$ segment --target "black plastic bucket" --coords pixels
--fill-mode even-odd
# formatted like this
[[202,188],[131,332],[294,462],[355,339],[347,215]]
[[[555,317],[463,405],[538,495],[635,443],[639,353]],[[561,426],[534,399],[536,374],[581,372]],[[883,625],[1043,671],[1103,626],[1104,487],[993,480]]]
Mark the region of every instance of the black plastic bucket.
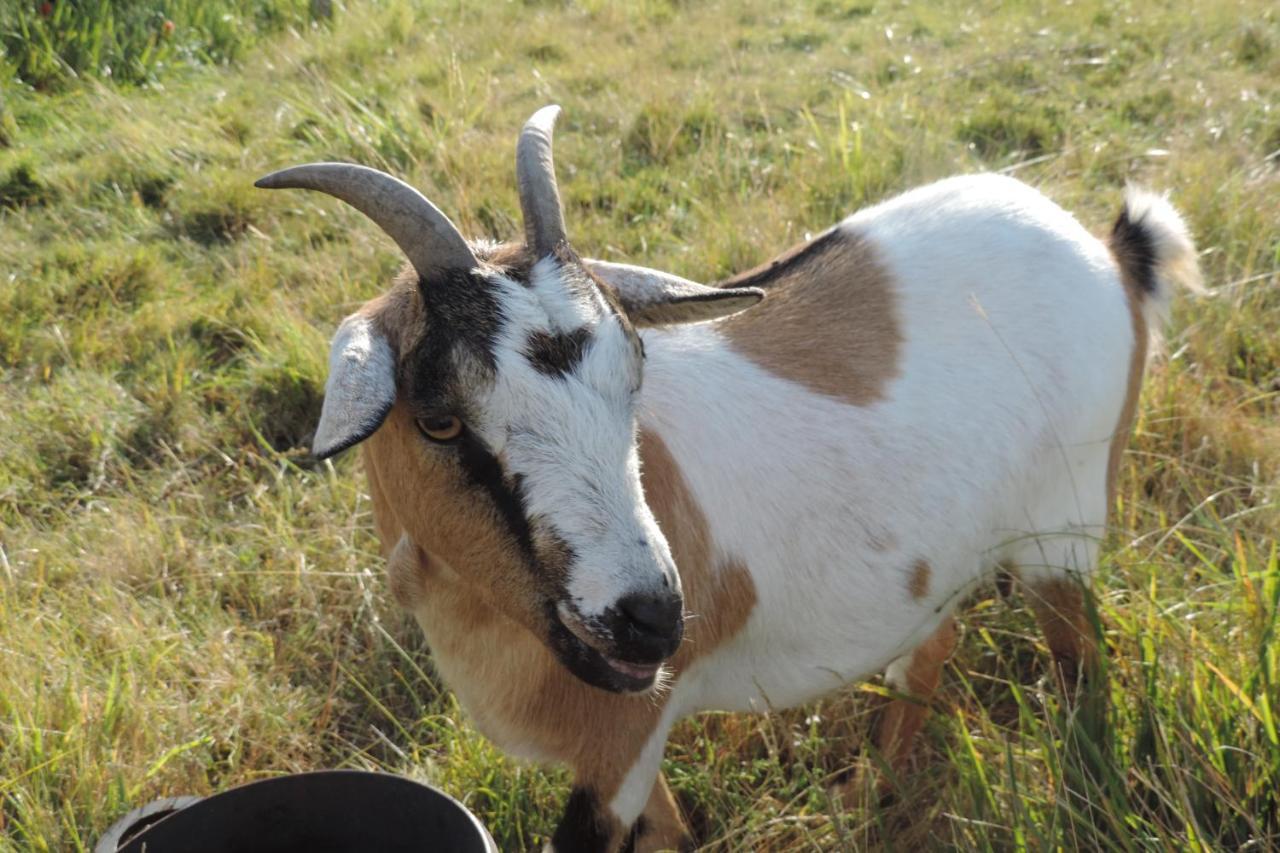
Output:
[[456,851],[460,853],[497,853],[497,847],[479,821],[456,800],[433,788],[395,775],[354,771],[324,771],[279,777],[251,783],[205,798],[176,798],[157,802],[130,813],[113,825],[95,847],[95,853],[354,853],[358,851],[383,851],[387,853],[426,853],[432,851]]

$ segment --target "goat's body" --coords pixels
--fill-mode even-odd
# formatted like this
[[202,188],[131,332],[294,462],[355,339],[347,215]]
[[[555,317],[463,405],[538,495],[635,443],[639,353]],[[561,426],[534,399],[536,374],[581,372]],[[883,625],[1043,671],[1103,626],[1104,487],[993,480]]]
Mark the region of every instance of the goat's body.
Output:
[[[1107,461],[1123,408],[1135,333],[1117,266],[1104,245],[1044,196],[1013,180],[977,176],[935,184],[849,218],[839,228],[843,238],[866,241],[884,268],[901,334],[898,368],[878,401],[859,407],[771,374],[740,354],[721,328],[734,320],[650,332],[640,425],[662,435],[706,515],[716,549],[750,568],[760,602],[736,639],[680,676],[671,700],[687,711],[760,709],[798,704],[881,669],[924,639],[962,595],[1002,560],[1034,572],[1039,565],[1088,573],[1105,522]],[[832,307],[849,315],[855,335],[859,305]],[[1028,559],[1028,548],[1045,548],[1044,558]]]
[[[643,812],[649,823],[640,848],[675,843],[683,831],[657,774],[668,731],[677,718],[703,710],[764,710],[800,704],[886,668],[897,683],[913,651],[933,637],[965,594],[1002,564],[1033,585],[1093,571],[1119,448],[1127,437],[1153,309],[1105,244],[1038,192],[1010,178],[975,176],[939,182],[859,213],[773,266],[732,280],[771,292],[762,306],[720,321],[645,331],[646,366],[637,417],[645,495],[679,566],[689,615],[685,643],[672,661],[671,688],[656,699],[613,694],[587,686],[561,666],[538,638],[500,613],[486,596],[401,536],[383,493],[405,493],[413,484],[390,482],[406,449],[391,446],[413,432],[397,409],[366,447],[375,507],[397,597],[414,610],[428,637],[438,668],[485,733],[513,755],[570,763],[577,777],[573,802],[556,844],[612,847]],[[1157,245],[1155,267],[1191,252]],[[1151,236],[1171,241],[1170,211]],[[1081,638],[1049,638],[1056,654]]]

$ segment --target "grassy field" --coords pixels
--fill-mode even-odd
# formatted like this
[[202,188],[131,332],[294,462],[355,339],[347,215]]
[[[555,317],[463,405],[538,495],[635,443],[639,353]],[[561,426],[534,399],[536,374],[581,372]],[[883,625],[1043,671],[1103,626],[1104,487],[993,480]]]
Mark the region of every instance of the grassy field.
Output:
[[[471,235],[518,235],[511,152],[521,121],[549,101],[565,106],[557,150],[570,232],[583,254],[644,262],[707,281],[762,261],[858,207],[944,174],[999,168],[1035,184],[1096,229],[1110,225],[1126,179],[1169,191],[1194,231],[1212,297],[1179,303],[1163,353],[1151,367],[1096,590],[1107,654],[1112,723],[1101,739],[1081,739],[1047,679],[1048,654],[1020,602],[980,594],[963,609],[964,634],[898,803],[841,812],[824,783],[861,761],[875,681],[811,707],[764,717],[708,715],[677,728],[664,768],[700,842],[715,850],[861,848],[1280,850],[1280,12],[1267,0],[1050,4],[828,0],[798,4],[719,0],[485,4],[350,0],[322,27],[298,3],[285,21],[266,15],[255,47],[170,53],[123,84],[87,60],[75,77],[8,28],[0,74],[0,825],[0,850],[85,850],[120,812],[160,796],[213,791],[270,774],[324,767],[381,768],[440,784],[478,812],[504,850],[538,846],[553,828],[569,784],[564,772],[513,764],[475,733],[430,669],[429,653],[386,591],[357,459],[318,465],[305,450],[321,401],[328,337],[341,315],[382,288],[401,261],[390,242],[357,213],[315,194],[255,192],[252,179],[278,166],[314,159],[350,159],[394,171],[420,186]],[[148,41],[119,48],[131,63]]]

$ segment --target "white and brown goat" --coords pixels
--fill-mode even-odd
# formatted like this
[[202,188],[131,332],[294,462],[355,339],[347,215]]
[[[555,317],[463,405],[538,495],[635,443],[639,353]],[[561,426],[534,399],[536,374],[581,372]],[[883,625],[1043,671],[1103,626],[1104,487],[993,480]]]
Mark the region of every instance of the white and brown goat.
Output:
[[[360,442],[394,596],[417,615],[440,672],[484,733],[512,754],[570,765],[576,785],[551,846],[557,850],[657,849],[687,843],[687,832],[658,770],[668,732],[678,718],[706,709],[761,710],[798,705],[884,669],[894,688],[923,698],[933,690],[955,639],[951,611],[998,567],[1014,568],[1027,588],[1065,681],[1090,670],[1095,652],[1082,604],[1139,391],[1149,334],[1177,283],[1198,283],[1194,251],[1180,217],[1162,198],[1131,191],[1107,243],[1039,193],[1011,178],[977,174],[937,182],[861,212],[765,266],[710,288],[652,270],[580,259],[566,239],[550,153],[555,107],[531,118],[518,141],[517,168],[526,239],[522,245],[469,244],[431,202],[391,175],[348,164],[311,164],[269,175],[258,186],[318,189],[358,207],[394,239],[412,264],[390,290],[344,320],[333,341],[326,395],[313,449],[323,458]],[[898,700],[886,707],[877,738],[891,763],[899,764],[922,718],[921,704]]]

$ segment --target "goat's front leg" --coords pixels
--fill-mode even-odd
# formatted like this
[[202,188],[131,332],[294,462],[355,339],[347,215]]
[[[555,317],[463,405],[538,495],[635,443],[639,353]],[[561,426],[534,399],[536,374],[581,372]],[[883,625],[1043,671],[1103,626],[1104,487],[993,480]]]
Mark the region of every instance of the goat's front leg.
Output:
[[603,853],[690,849],[691,840],[678,808],[658,770],[671,723],[664,718],[650,735],[637,755],[633,753],[630,761],[619,755],[609,756],[609,744],[592,744],[593,754],[575,767],[575,783],[559,826],[545,850],[557,853]]

